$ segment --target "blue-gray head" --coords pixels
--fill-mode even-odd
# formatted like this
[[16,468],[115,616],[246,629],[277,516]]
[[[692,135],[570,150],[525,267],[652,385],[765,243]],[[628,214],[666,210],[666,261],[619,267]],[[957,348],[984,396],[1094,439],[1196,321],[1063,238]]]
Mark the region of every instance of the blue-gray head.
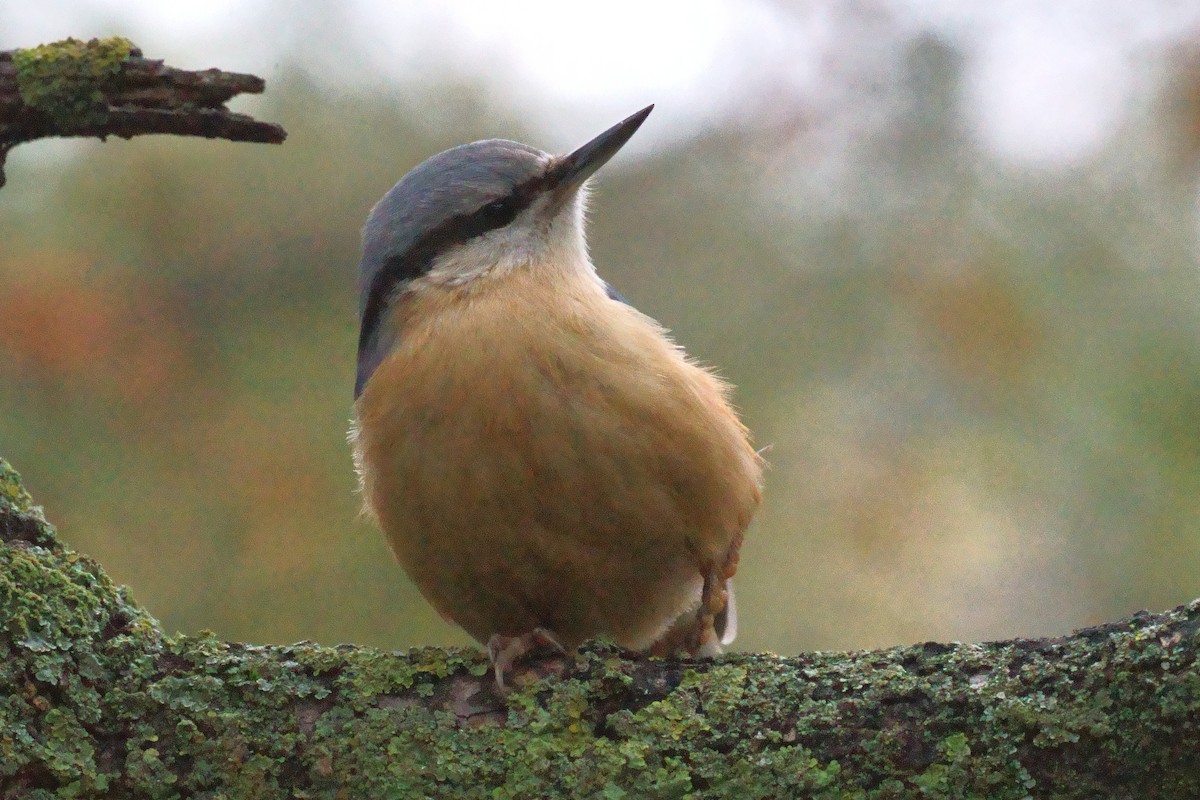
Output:
[[517,268],[538,258],[538,250],[553,245],[583,248],[580,189],[591,175],[608,161],[633,135],[654,107],[649,105],[568,155],[557,158],[527,145],[505,140],[486,140],[456,147],[429,158],[406,174],[374,207],[364,227],[360,280],[360,331],[355,398],[392,346],[391,333],[385,330],[391,304],[422,281],[454,285],[466,284],[498,269]]

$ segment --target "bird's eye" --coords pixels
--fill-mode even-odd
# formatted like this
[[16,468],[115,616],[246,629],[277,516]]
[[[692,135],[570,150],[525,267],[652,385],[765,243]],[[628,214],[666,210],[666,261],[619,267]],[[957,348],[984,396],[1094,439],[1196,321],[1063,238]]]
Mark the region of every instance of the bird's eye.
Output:
[[504,198],[486,204],[481,210],[481,214],[491,228],[497,228],[506,225],[516,217],[516,204],[512,198]]

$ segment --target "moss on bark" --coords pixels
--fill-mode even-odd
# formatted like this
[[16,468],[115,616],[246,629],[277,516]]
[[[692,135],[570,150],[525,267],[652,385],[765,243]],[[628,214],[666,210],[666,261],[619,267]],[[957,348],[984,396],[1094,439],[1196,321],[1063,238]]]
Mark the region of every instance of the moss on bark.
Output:
[[350,646],[259,647],[219,641],[211,636],[170,636],[93,562],[63,546],[6,462],[0,463],[0,797],[144,797],[764,798],[785,797],[851,798],[1200,797],[1200,603],[1083,631],[1063,639],[970,644],[925,644],[872,652],[778,656],[745,654],[695,661],[652,661],[603,645],[587,646],[577,657],[544,660],[515,676],[516,692],[498,696],[481,653],[423,648],[395,654]]
[[26,105],[48,116],[64,131],[90,128],[104,124],[107,118],[108,106],[104,93],[120,73],[122,65],[137,48],[128,40],[120,36],[84,41],[71,38],[14,52],[12,57],[17,70],[18,87]]

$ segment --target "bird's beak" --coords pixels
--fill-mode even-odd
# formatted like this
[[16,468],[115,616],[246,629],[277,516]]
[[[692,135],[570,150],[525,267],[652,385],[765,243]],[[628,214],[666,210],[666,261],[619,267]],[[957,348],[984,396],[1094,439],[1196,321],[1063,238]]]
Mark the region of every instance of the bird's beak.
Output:
[[653,104],[623,120],[573,152],[558,159],[547,176],[551,190],[560,202],[565,201],[592,175],[618,152],[635,133],[654,108]]

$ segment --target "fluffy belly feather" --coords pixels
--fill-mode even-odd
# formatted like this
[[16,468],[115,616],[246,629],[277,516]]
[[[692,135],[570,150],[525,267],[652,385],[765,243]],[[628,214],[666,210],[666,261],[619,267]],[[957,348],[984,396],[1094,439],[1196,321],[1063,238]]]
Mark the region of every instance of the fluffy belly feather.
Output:
[[376,516],[399,561],[429,601],[481,642],[493,634],[518,635],[542,626],[568,647],[600,634],[632,648],[644,648],[698,600],[703,568],[723,560],[758,504],[760,467],[744,428],[724,401],[725,387],[709,373],[689,363],[650,319],[604,298],[603,316],[590,314],[588,302],[573,302],[565,314],[547,315],[545,302],[525,308],[500,307],[490,299],[446,298],[438,308],[406,308],[397,349],[375,372],[357,404],[356,449],[367,507]]

